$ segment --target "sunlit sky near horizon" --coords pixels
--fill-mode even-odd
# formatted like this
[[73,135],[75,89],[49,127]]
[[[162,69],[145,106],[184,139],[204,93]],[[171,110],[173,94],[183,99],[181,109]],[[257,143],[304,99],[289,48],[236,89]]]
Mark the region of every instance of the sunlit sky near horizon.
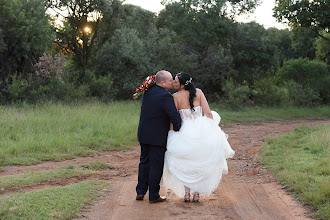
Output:
[[[247,22],[254,21],[264,26],[265,28],[274,27],[281,29],[287,28],[287,26],[283,24],[276,22],[276,19],[271,15],[273,14],[272,9],[275,5],[275,0],[263,0],[261,5],[260,6],[256,8],[255,12],[252,14],[239,17],[236,20],[239,22]],[[137,5],[143,8],[157,13],[164,8],[164,6],[160,4],[161,0],[125,0],[125,2],[123,3]]]

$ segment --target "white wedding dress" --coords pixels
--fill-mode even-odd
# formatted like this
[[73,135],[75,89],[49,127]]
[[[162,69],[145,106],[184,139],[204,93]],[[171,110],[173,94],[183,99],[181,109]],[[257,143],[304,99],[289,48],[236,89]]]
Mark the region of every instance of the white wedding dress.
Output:
[[218,125],[220,121],[220,117],[216,112],[212,111],[213,116],[213,120],[202,115],[202,109],[199,105],[192,114],[191,109],[183,109],[179,111],[181,117],[183,121],[180,131],[176,132],[170,130],[168,135],[167,148],[165,155],[165,159],[163,177],[163,186],[168,189],[171,189],[176,195],[180,197],[184,196],[185,191],[184,186],[189,187],[191,193],[197,192],[201,194],[210,195],[218,186],[221,180],[223,174],[228,174],[228,168],[226,159],[233,157],[235,153],[231,148],[227,140],[227,136]]

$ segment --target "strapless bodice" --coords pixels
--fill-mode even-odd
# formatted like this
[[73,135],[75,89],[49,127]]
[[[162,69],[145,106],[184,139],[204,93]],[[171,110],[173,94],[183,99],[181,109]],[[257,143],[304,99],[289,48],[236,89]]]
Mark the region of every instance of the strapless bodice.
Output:
[[191,109],[183,109],[179,110],[179,114],[180,114],[182,120],[192,120],[197,118],[202,117],[202,110],[201,106],[196,106],[198,107],[194,107],[194,110],[196,111],[191,111]]

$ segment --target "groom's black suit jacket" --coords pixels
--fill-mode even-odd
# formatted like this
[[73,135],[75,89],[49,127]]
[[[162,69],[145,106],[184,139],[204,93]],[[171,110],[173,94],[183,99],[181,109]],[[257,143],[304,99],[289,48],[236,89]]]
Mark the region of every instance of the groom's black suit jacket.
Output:
[[154,145],[162,146],[166,146],[170,122],[172,122],[174,131],[178,131],[180,129],[182,121],[178,112],[175,105],[173,97],[168,91],[157,85],[155,85],[146,90],[143,96],[142,101],[140,119],[138,130],[138,139],[140,143]]

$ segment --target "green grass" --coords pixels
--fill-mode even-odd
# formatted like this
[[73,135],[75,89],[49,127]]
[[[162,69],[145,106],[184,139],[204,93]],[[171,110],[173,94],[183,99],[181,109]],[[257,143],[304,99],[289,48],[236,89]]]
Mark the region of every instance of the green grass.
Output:
[[295,194],[303,203],[311,205],[316,212],[312,216],[325,219],[330,219],[330,147],[330,123],[329,125],[311,128],[304,126],[297,128],[294,132],[278,137],[268,139],[260,154],[260,161],[275,174],[287,190],[295,192]]
[[100,190],[104,189],[108,184],[106,181],[96,180],[86,181],[62,187],[51,188],[25,193],[19,193],[3,196],[0,197],[0,219],[13,220],[18,220],[20,219],[25,220],[48,219],[71,219],[77,216],[81,210],[89,204],[92,204],[94,199],[100,194]]
[[[53,160],[58,161],[77,157],[93,155],[100,151],[104,151],[128,149],[132,145],[137,144],[137,139],[136,137],[141,103],[138,101],[123,101],[106,104],[95,102],[71,105],[57,104],[28,105],[16,106],[0,106],[0,167],[6,165],[27,165],[40,163],[49,160]],[[226,124],[236,122],[267,121],[277,120],[304,119],[319,119],[330,118],[330,106],[323,107],[309,108],[288,107],[284,108],[246,108],[239,111],[235,111],[229,110],[220,105],[212,104],[211,108],[219,113],[222,118],[221,124]]]
[[221,117],[221,125],[232,123],[243,122],[253,122],[278,121],[284,121],[298,119],[325,119],[330,118],[330,106],[322,106],[311,108],[296,107],[292,106],[280,107],[262,107],[264,108],[256,107],[248,107],[244,108],[239,111],[230,110],[221,105],[217,104],[210,104],[211,109],[218,112]]
[[32,106],[25,106],[21,108],[11,106],[7,107],[0,107],[0,165],[23,165],[36,164],[48,160],[59,160],[70,159],[79,156],[94,155],[96,152],[128,148],[126,147],[137,143],[136,135],[139,117],[140,106],[138,102],[115,102],[110,104],[92,103],[76,105],[69,105],[55,104]]
[[38,172],[27,172],[23,174],[13,175],[8,176],[0,177],[0,188],[17,187],[24,187],[33,185],[46,181],[72,177],[79,176],[87,174],[95,173],[95,171],[83,170],[76,169],[73,167],[64,167],[54,170],[50,171]]
[[106,163],[100,162],[91,162],[93,163],[89,163],[81,165],[81,167],[88,169],[93,170],[99,171],[108,169],[112,168],[112,166]]

